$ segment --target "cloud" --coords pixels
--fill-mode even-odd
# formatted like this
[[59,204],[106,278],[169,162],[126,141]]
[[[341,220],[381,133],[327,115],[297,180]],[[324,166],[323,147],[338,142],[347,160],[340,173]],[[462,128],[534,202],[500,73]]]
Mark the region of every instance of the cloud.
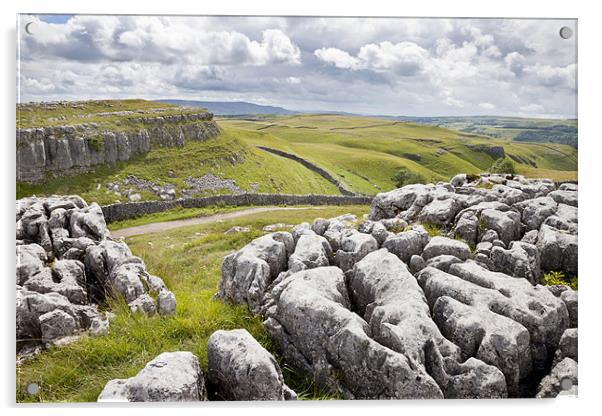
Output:
[[121,16],[75,16],[62,25],[47,23],[39,19],[35,19],[36,29],[40,35],[22,37],[25,59],[52,57],[68,59],[78,62],[126,61],[171,63],[176,61],[185,62],[193,62],[203,65],[245,65],[300,64],[300,50],[282,30],[270,28],[261,31],[261,39],[253,40],[246,35],[235,30],[223,30],[219,31],[200,29],[166,18],[145,16],[141,17]]
[[[22,100],[113,98],[179,98],[215,100],[242,100],[272,104],[306,111],[337,110],[369,114],[416,115],[543,115],[576,117],[576,36],[566,41],[558,36],[558,27],[569,26],[576,30],[576,21],[569,20],[344,18],[179,16],[74,16],[60,20],[28,15],[20,17],[19,40],[20,61],[19,92]],[[33,20],[36,26],[36,36],[25,35],[23,25]]]
[[362,46],[356,56],[352,56],[348,52],[335,48],[322,48],[313,52],[320,60],[334,65],[338,68],[356,70],[362,69],[381,70],[390,70],[400,75],[409,76],[419,73],[423,68],[425,63],[429,58],[429,52],[412,42],[402,42],[394,44],[388,41],[375,44],[373,43]]

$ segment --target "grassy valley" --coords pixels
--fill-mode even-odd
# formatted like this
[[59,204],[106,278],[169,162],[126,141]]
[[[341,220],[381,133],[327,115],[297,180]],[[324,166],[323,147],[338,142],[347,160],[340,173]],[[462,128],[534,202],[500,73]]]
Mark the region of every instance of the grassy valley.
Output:
[[[505,155],[514,161],[518,173],[533,177],[549,177],[559,181],[577,179],[577,150],[570,146],[561,144],[520,142],[508,139],[497,139],[436,126],[369,117],[334,115],[308,115],[265,115],[257,117],[223,118],[216,119],[222,131],[217,138],[201,141],[188,140],[183,147],[153,147],[149,152],[115,164],[97,165],[91,172],[74,176],[55,178],[49,177],[41,184],[17,183],[17,199],[28,195],[79,194],[87,200],[105,204],[128,201],[123,186],[119,194],[107,186],[112,183],[123,181],[131,175],[157,186],[172,185],[176,188],[176,197],[183,196],[181,191],[189,186],[187,178],[198,178],[209,174],[221,180],[232,180],[233,187],[198,189],[187,195],[198,196],[236,192],[311,194],[339,194],[337,187],[322,176],[293,160],[267,152],[259,147],[279,150],[299,157],[323,169],[350,190],[360,194],[372,195],[395,187],[394,176],[401,168],[416,173],[427,181],[447,180],[458,172],[479,173],[489,169],[502,148]],[[44,107],[19,112],[19,125],[26,126],[40,125],[44,119],[50,123],[74,123],[78,120],[103,120],[108,125],[123,125],[139,108],[146,112],[173,113],[180,107],[140,99],[112,102],[87,102],[59,108],[59,114]],[[145,199],[159,199],[152,191],[133,189]],[[126,112],[124,116],[115,116],[117,110]],[[112,114],[104,116],[108,108]],[[184,112],[193,110],[180,108]]]

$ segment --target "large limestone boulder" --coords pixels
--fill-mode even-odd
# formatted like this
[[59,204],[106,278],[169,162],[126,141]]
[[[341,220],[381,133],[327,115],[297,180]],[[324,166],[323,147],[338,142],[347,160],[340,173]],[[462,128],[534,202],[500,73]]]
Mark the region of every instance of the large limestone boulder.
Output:
[[291,400],[296,399],[296,394],[284,383],[281,370],[273,356],[266,350],[244,329],[237,329],[228,331],[218,330],[211,335],[208,342],[208,376],[209,382],[219,398],[225,400],[245,401],[258,400]]
[[288,264],[288,270],[293,273],[301,270],[318,267],[326,266],[330,265],[330,260],[333,256],[331,247],[327,240],[323,237],[315,234],[313,235],[306,234],[299,237],[293,254],[289,257]]
[[567,275],[573,275],[577,274],[578,266],[578,240],[577,235],[543,224],[539,231],[536,246],[540,253],[541,263],[541,269],[548,270],[562,271]]
[[429,241],[429,236],[423,226],[414,226],[409,230],[405,231],[389,237],[383,244],[383,247],[400,258],[403,262],[407,264],[413,255],[421,255],[425,247]]
[[98,402],[172,402],[201,401],[208,400],[202,372],[199,365],[198,358],[190,352],[179,351],[177,352],[164,352],[153,359],[135,376],[128,379],[116,379],[108,381],[98,398]]
[[350,310],[351,305],[345,283],[345,277],[341,269],[334,267],[320,267],[293,274],[277,285],[272,292],[275,300],[275,305],[264,324],[287,360],[295,365],[312,373],[319,386],[341,392],[347,398],[443,398],[440,388],[424,370],[417,368],[403,355],[385,347],[371,338],[368,323]]
[[352,230],[343,234],[341,241],[341,248],[336,253],[334,260],[337,265],[344,271],[350,270],[354,265],[369,253],[378,249],[378,243],[372,235],[358,232],[359,231]]
[[[354,304],[371,328],[372,337],[381,344],[406,356],[409,361],[414,363],[434,378],[435,382],[442,388],[445,398],[467,398],[506,397],[506,384],[503,374],[496,368],[476,359],[462,363],[460,348],[445,339],[432,319],[426,299],[416,280],[410,273],[404,263],[384,248],[369,254],[354,266],[349,282],[350,292]],[[428,347],[433,350],[430,355],[425,353],[429,342],[434,343]]]
[[526,243],[521,241],[512,241],[508,250],[495,246],[491,248],[490,257],[490,269],[493,271],[499,271],[515,277],[519,277],[527,279],[534,285],[538,283],[541,275],[540,264],[540,255],[535,245]]
[[443,255],[449,255],[454,256],[464,261],[470,257],[471,253],[469,246],[465,242],[441,236],[436,236],[432,238],[424,248],[422,255],[422,257],[426,260]]
[[543,368],[553,355],[563,332],[568,326],[568,313],[564,304],[546,289],[540,286],[533,287],[526,279],[514,279],[506,275],[489,271],[471,262],[453,264],[447,273],[431,267],[424,268],[418,275],[418,279],[432,308],[433,318],[445,337],[460,347],[464,354],[477,358],[488,364],[495,366],[504,373],[509,393],[517,394],[521,380],[527,377],[534,368]]
[[267,288],[278,275],[287,268],[289,256],[293,253],[294,243],[292,235],[287,232],[276,232],[259,237],[238,251],[227,256],[222,263],[222,276],[218,290],[217,297],[237,303],[247,304],[253,312],[258,312]]

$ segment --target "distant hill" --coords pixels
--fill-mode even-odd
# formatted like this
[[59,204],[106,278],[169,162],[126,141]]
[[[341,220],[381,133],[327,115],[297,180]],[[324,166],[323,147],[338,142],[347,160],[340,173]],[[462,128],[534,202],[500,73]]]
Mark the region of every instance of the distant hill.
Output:
[[266,114],[277,115],[290,115],[299,114],[299,112],[286,109],[281,107],[261,105],[240,101],[235,102],[215,101],[199,101],[189,100],[165,99],[163,100],[156,100],[160,102],[178,105],[188,107],[201,107],[206,109],[215,115],[221,116],[244,115]]
[[463,132],[489,136],[494,138],[509,139],[516,141],[531,142],[541,142],[567,144],[578,149],[578,131],[576,119],[547,119],[493,116],[470,116],[448,117],[416,117],[398,116],[396,117],[386,117],[392,119],[447,128]]

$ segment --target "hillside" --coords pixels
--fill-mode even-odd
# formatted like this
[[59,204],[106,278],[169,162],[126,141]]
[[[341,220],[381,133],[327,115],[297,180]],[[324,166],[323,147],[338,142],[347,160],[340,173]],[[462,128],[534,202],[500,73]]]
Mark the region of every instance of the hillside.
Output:
[[510,139],[523,142],[536,142],[565,144],[578,148],[578,131],[576,119],[549,119],[487,116],[474,116],[472,117],[392,117],[397,120],[443,127],[463,132],[485,135],[493,138]]
[[[223,118],[212,120],[221,128],[218,136],[202,140],[184,140],[176,147],[153,145],[145,152],[130,155],[128,159],[90,166],[87,172],[70,176],[47,177],[36,185],[17,181],[17,196],[60,194],[78,194],[88,200],[106,204],[118,201],[174,198],[245,192],[306,194],[340,194],[342,190],[369,195],[392,189],[396,185],[393,176],[402,168],[418,173],[429,181],[446,180],[458,172],[477,173],[487,170],[496,158],[504,154],[515,161],[519,173],[534,177],[549,177],[559,180],[576,180],[577,151],[569,146],[556,144],[524,143],[490,138],[443,128],[376,118],[335,115],[294,115],[290,116],[265,116],[259,119]],[[153,109],[163,115],[198,114],[199,110],[140,100],[115,102],[95,102],[94,106],[78,109],[79,103],[63,103],[64,113],[57,121],[42,104],[18,112],[20,128],[81,122],[107,123],[97,129],[122,128]],[[105,111],[111,115],[99,115]]]

